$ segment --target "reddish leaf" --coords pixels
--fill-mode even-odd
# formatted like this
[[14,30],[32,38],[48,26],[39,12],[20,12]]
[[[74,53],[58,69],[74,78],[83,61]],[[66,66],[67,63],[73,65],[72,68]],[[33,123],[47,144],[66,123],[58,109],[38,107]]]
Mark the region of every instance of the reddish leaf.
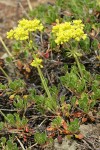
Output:
[[77,117],[78,117],[78,118],[82,116],[82,112],[76,112],[72,114],[72,116]]
[[29,132],[29,129],[26,125],[25,130],[27,132]]
[[26,141],[27,143],[27,137],[24,135],[23,139],[25,143]]
[[52,127],[49,127],[45,130],[50,131],[54,131],[56,129]]
[[62,133],[65,134],[70,134],[70,132],[66,129],[67,130],[62,130]]
[[53,133],[49,133],[48,136],[50,138],[55,136],[55,135],[54,131]]
[[47,59],[49,58],[49,53],[50,52],[46,51],[47,52],[42,55]]
[[62,136],[60,135],[58,135],[57,139],[59,144],[62,144]]
[[49,58],[49,54],[50,50],[48,50],[45,52],[38,51],[38,55],[47,59]]
[[100,42],[98,45],[98,49],[100,49]]
[[67,123],[62,119],[62,126],[66,131],[68,128]]
[[70,118],[70,122],[73,122],[74,119],[72,118]]
[[82,119],[82,123],[86,122],[87,120],[87,118],[83,117]]
[[19,60],[17,62],[17,66],[19,70],[21,70],[23,66],[22,62]]

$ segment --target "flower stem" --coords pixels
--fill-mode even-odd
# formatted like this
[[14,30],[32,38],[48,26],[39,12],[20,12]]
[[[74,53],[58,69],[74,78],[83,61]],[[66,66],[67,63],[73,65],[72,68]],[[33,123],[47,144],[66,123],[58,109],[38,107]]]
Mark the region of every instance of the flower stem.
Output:
[[77,56],[75,55],[74,57],[78,67],[81,77],[83,78],[83,74],[79,61]]
[[4,70],[0,65],[0,69],[5,76],[6,76],[9,83],[12,81],[11,79]]
[[39,75],[41,79],[41,81],[47,94],[49,99],[51,99],[51,95],[46,82],[41,70],[39,66],[37,66],[37,68]]
[[[46,81],[40,68],[37,63],[37,69],[42,83],[47,95],[49,99],[51,99],[51,95],[48,87]],[[36,60],[35,57],[36,57],[34,53],[33,54],[34,60]]]
[[4,113],[0,110],[1,115],[5,118],[5,120],[9,122],[9,120]]
[[13,58],[13,57],[9,50],[2,39],[1,35],[0,38],[0,40],[2,44],[9,56]]
[[27,0],[27,1],[30,11],[32,11],[32,6],[30,0]]

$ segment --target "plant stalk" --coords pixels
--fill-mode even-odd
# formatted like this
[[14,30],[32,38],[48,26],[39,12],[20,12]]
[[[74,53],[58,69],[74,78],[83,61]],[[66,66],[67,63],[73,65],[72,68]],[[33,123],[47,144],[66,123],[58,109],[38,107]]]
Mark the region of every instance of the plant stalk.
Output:
[[5,120],[9,122],[9,120],[4,113],[0,110],[1,115],[5,118]]
[[[51,95],[46,82],[41,70],[39,66],[37,64],[37,69],[42,83],[45,90],[49,99],[51,99]],[[35,56],[33,52],[34,61],[35,60]]]
[[41,70],[39,66],[37,66],[37,69],[41,79],[41,81],[47,94],[49,99],[51,99],[51,95],[46,82]]
[[83,79],[83,74],[79,61],[77,56],[74,56],[76,62],[81,76]]
[[0,69],[5,76],[6,76],[9,83],[12,81],[11,79],[4,70],[0,65]]
[[0,40],[4,48],[8,54],[9,56],[13,58],[12,54],[11,53],[5,44],[1,37],[0,36]]
[[30,11],[32,11],[32,6],[30,0],[27,0],[27,1]]

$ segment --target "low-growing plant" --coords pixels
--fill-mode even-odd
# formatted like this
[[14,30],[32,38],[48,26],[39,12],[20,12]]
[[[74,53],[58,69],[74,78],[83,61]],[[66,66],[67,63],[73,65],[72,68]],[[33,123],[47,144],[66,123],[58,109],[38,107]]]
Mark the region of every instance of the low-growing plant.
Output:
[[[84,1],[86,7],[82,7],[83,1],[71,0],[71,2],[62,0],[57,0],[55,6],[47,5],[47,7],[43,5],[40,6],[36,9],[30,11],[30,16],[33,16],[35,14],[38,19],[35,18],[31,20],[25,19],[20,20],[17,27],[7,32],[7,38],[15,40],[13,46],[14,52],[10,53],[6,47],[2,39],[0,39],[8,54],[9,54],[8,63],[12,62],[16,69],[19,69],[19,73],[15,79],[15,80],[8,76],[4,69],[2,67],[0,68],[2,72],[8,79],[8,83],[4,85],[0,83],[0,89],[1,97],[5,92],[5,96],[9,99],[10,106],[15,110],[0,109],[0,113],[4,118],[4,122],[0,122],[0,131],[12,129],[14,129],[21,133],[22,137],[25,142],[27,141],[27,136],[33,136],[35,145],[43,145],[49,142],[52,138],[64,135],[75,135],[75,137],[78,137],[80,124],[83,123],[81,119],[85,116],[89,116],[89,112],[93,110],[100,97],[100,75],[91,74],[87,69],[82,63],[82,58],[86,52],[90,53],[92,48],[98,48],[98,39],[94,39],[91,45],[90,31],[91,33],[92,24],[89,25],[87,22],[87,17],[90,17],[93,21],[93,28],[97,30],[99,26],[94,23],[94,19],[88,11],[97,5],[93,2],[88,1]],[[61,73],[58,79],[59,84],[49,84],[50,78],[45,75],[45,68],[47,64],[52,62],[53,56],[52,58],[53,49],[57,53],[63,54],[63,58],[61,64],[61,69],[59,64],[57,65],[58,69],[60,68]],[[8,149],[12,147],[17,150],[17,146],[11,138],[7,139],[2,137],[0,146],[4,149]],[[44,120],[38,126],[31,122],[33,124],[29,128],[31,119],[38,120],[43,117]],[[38,83],[40,85],[35,85],[35,80],[33,77],[33,73],[37,71],[38,75],[37,78],[41,78]],[[75,61],[73,65],[67,66],[68,65],[63,66],[67,59]],[[48,36],[47,44],[48,50],[44,47],[44,33]],[[69,16],[64,15],[64,16],[61,15],[65,10],[70,5]],[[45,120],[47,125],[45,125],[45,132],[41,132],[41,127]],[[52,24],[49,29],[47,25],[45,27],[45,22],[47,24]],[[48,56],[44,57],[45,51],[46,51]],[[49,59],[49,52],[51,52],[51,59]],[[85,14],[83,14],[85,8],[87,10]],[[61,61],[53,61],[54,62],[58,63]],[[8,111],[9,113],[5,114],[5,111]],[[32,84],[31,82],[30,75],[32,79]],[[14,111],[14,114],[9,111]],[[36,117],[34,114],[34,109],[35,111]],[[46,33],[47,29],[50,30]],[[30,113],[30,116],[26,115]],[[84,24],[83,21],[83,16],[84,18]],[[26,71],[29,75],[27,76]],[[24,72],[24,68],[26,72]],[[23,146],[23,145],[19,142]]]
[[79,126],[80,128],[79,124],[79,120],[76,118],[75,117],[74,121],[70,122],[70,124],[68,126],[69,131],[73,133],[77,133],[79,130]]
[[[84,73],[83,79],[82,77],[81,79],[78,73],[77,67],[73,66],[71,70],[70,69],[70,73],[67,71],[66,75],[61,77],[60,78],[60,79],[62,83],[68,90],[72,92],[73,96],[71,99],[71,103],[75,106],[76,99],[77,101],[78,99],[79,106],[83,111],[87,113],[88,111],[89,113],[89,110],[93,108],[96,103],[97,99],[98,100],[100,92],[99,86],[100,86],[98,79],[96,79],[96,76],[91,76],[89,72],[85,70],[84,66],[82,66],[82,70]],[[96,89],[95,87],[96,85]]]
[[5,137],[2,137],[0,140],[0,148],[4,150],[18,150],[17,143],[14,142],[14,138],[13,137],[9,137],[8,141]]
[[47,141],[47,137],[46,133],[42,133],[36,132],[34,135],[34,139],[36,143],[41,145],[46,143]]
[[8,124],[12,127],[19,128],[19,129],[22,128],[22,129],[26,127],[24,126],[27,125],[27,120],[23,115],[22,119],[19,115],[20,114],[14,113],[14,115],[12,114],[7,114],[6,118],[4,117]]

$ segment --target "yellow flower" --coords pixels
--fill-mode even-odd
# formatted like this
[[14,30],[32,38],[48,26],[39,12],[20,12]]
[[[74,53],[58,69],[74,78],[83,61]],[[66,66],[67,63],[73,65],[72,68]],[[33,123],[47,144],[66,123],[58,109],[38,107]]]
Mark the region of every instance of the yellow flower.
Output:
[[31,62],[31,66],[35,67],[40,66],[40,68],[43,68],[43,65],[41,64],[43,61],[43,60],[39,58],[35,58],[35,60],[33,60],[32,64]]
[[61,44],[62,44],[69,41],[69,40],[74,39],[77,41],[80,41],[81,37],[83,40],[86,39],[86,33],[85,35],[83,30],[84,26],[84,23],[83,25],[81,20],[74,20],[73,22],[69,22],[61,23],[62,24],[57,23],[56,26],[53,26],[52,31],[53,35],[56,37],[55,41],[58,45]]
[[77,25],[80,25],[82,22],[82,20],[73,20],[73,23]]
[[28,31],[23,29],[22,27],[17,27],[14,31],[14,39],[19,40],[25,40],[29,38]]
[[43,30],[43,26],[41,22],[40,24],[40,20],[36,19],[32,20],[23,19],[19,21],[19,25],[17,26],[21,27],[19,26],[23,27],[23,29],[30,31],[37,31],[35,30],[42,31]]
[[15,31],[11,29],[8,33],[7,31],[7,38],[12,39],[13,39],[14,32]]
[[23,19],[19,21],[18,26],[18,27],[13,30],[11,30],[8,32],[7,33],[7,38],[19,40],[27,40],[29,37],[29,32],[34,32],[38,30],[38,31],[42,31],[44,27],[43,26],[41,22],[39,22],[41,21],[37,19],[31,20]]

